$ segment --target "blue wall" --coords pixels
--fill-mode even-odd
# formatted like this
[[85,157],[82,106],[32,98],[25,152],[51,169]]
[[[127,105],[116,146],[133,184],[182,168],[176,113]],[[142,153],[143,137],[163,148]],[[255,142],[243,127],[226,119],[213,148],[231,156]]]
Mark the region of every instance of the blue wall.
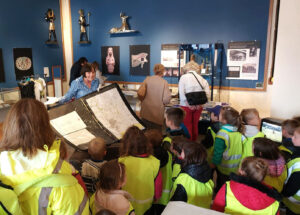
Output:
[[[51,73],[51,65],[62,65],[63,69],[63,57],[61,35],[60,13],[59,0],[43,0],[39,1],[35,0],[12,0],[8,1],[2,1],[0,9],[0,47],[3,51],[3,55],[5,75],[5,83],[0,83],[0,87],[16,87],[17,83],[15,75],[13,55],[13,48],[32,48],[34,74],[39,74],[43,78],[43,67],[49,67],[50,73]],[[58,42],[58,46],[50,46],[45,44],[45,42],[48,38],[48,28],[49,24],[43,19],[48,8],[53,9],[56,17],[55,23]]]
[[[177,0],[133,0],[129,1],[119,0],[103,0],[99,1],[89,0],[71,0],[72,26],[73,31],[74,53],[74,60],[78,59],[82,56],[86,56],[88,60],[101,62],[101,46],[105,46],[109,45],[120,46],[120,76],[110,76],[109,80],[142,82],[145,77],[141,76],[130,76],[129,71],[129,45],[146,44],[151,45],[151,69],[155,63],[160,63],[160,54],[161,44],[180,43],[211,43],[222,42],[226,48],[229,41],[246,41],[257,40],[261,41],[261,48],[259,76],[259,81],[263,81],[265,52],[267,33],[269,4],[269,0],[191,0],[187,1]],[[91,26],[90,31],[90,39],[93,43],[89,45],[78,45],[80,31],[78,21],[79,16],[77,11],[81,8],[85,10],[85,14],[91,12],[90,22]],[[129,23],[134,30],[139,30],[140,33],[136,34],[119,36],[120,37],[112,36],[107,32],[113,27],[119,27],[121,23],[119,15],[121,11],[130,16]],[[256,81],[222,80],[225,86],[254,88]],[[168,78],[169,83],[177,83],[177,78]]]

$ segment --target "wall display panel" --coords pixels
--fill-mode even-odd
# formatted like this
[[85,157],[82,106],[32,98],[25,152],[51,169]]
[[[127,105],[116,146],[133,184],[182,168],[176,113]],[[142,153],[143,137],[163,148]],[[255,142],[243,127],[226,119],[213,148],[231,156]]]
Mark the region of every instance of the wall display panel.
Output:
[[[186,63],[186,51],[183,51],[180,55],[179,52],[180,44],[165,44],[161,45],[161,65],[162,63],[165,67],[164,77],[177,77],[180,75],[179,70],[179,62],[180,64],[180,71],[182,68]],[[179,56],[180,58],[180,63],[179,60]]]
[[103,46],[102,48],[101,46],[101,51],[102,61],[101,59],[102,65],[102,70],[103,74],[116,75],[120,75],[120,47],[118,46]]
[[15,48],[13,49],[14,57],[14,62],[16,79],[19,80],[23,79],[26,76],[30,76],[34,74],[33,66],[32,49],[30,48]]
[[[81,8],[85,8],[93,14],[91,21],[90,37],[93,42],[93,46],[81,46],[73,41],[74,53],[74,60],[84,55],[91,61],[99,59],[99,47],[109,45],[120,46],[120,76],[114,76],[108,75],[108,80],[115,81],[142,82],[146,77],[141,76],[134,76],[130,75],[129,49],[128,44],[149,44],[151,48],[150,74],[154,74],[151,68],[157,63],[161,62],[161,44],[206,44],[223,43],[225,48],[223,56],[222,79],[222,87],[255,89],[257,84],[264,82],[264,63],[266,55],[266,51],[268,27],[268,19],[270,0],[247,0],[243,1],[233,0],[213,0],[207,1],[191,0],[188,5],[185,1],[177,0],[170,0],[162,1],[156,0],[143,2],[134,0],[129,4],[125,1],[119,0],[114,0],[114,6],[112,7],[111,1],[107,0],[97,2],[90,0],[81,1],[79,0],[72,0],[71,4],[72,18],[72,26],[78,26],[77,11]],[[244,80],[226,79],[227,75],[227,43],[234,41],[261,41],[258,80]],[[115,24],[120,22],[119,17],[120,11],[125,11],[133,18],[128,20],[128,24],[139,30],[139,33],[132,35],[123,35],[113,36],[107,33]],[[164,77],[170,84],[174,84],[178,83],[178,77]],[[73,39],[79,34],[79,28],[73,28]],[[198,8],[202,8],[200,13]]]
[[3,58],[2,49],[0,49],[0,82],[4,82],[5,80],[5,76],[4,65]]
[[150,75],[150,45],[131,45],[130,48],[130,73],[131,75],[140,76],[146,76]]
[[228,68],[227,79],[233,79],[254,80],[258,80],[259,65],[260,47],[260,42],[258,41],[247,41],[243,42],[231,42],[228,44],[227,57],[227,64]]

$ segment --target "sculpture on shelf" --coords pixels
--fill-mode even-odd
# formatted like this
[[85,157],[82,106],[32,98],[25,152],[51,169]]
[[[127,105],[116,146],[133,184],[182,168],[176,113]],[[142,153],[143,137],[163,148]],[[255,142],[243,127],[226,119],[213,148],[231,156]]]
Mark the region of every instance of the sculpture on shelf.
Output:
[[128,24],[127,25],[127,20],[128,16],[124,16],[126,15],[124,13],[120,13],[120,17],[122,21],[122,26],[118,28],[117,27],[111,28],[109,32],[110,34],[121,33],[125,33],[136,32],[136,30],[130,30]]
[[[46,13],[45,14],[45,19],[48,23],[49,21],[49,31],[48,40],[45,42],[49,44],[50,43],[54,44],[58,42],[57,41],[55,30],[55,26],[54,21],[56,19],[54,13],[55,12],[51,9],[48,9]],[[53,34],[54,41],[51,41],[51,38]]]
[[[90,43],[89,39],[88,41],[87,27],[90,26],[89,23],[87,23],[84,13],[84,11],[85,10],[81,9],[79,11],[80,18],[79,16],[80,33],[80,42],[78,43]],[[89,16],[91,15],[89,11],[88,15],[88,19],[89,21]]]

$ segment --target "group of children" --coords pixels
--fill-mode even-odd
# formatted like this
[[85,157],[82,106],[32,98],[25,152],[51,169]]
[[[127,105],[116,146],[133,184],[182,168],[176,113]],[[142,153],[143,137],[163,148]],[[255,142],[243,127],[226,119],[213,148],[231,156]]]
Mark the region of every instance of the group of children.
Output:
[[107,150],[105,141],[101,138],[95,138],[88,144],[88,155],[76,157],[76,153],[70,158],[70,162],[74,168],[73,173],[89,197],[89,203],[92,214],[124,214],[138,215],[161,214],[169,201],[183,201],[197,206],[231,214],[279,214],[279,207],[282,201],[287,209],[287,214],[300,214],[300,118],[285,120],[282,125],[283,141],[279,144],[265,137],[260,131],[260,118],[257,109],[244,109],[240,113],[231,107],[214,106],[216,107],[206,109],[211,113],[211,122],[204,139],[200,143],[189,141],[190,135],[183,122],[185,114],[181,108],[168,108],[165,113],[166,131],[164,136],[160,130],[151,129],[143,131],[134,126],[128,128],[121,141],[117,159],[105,161]]

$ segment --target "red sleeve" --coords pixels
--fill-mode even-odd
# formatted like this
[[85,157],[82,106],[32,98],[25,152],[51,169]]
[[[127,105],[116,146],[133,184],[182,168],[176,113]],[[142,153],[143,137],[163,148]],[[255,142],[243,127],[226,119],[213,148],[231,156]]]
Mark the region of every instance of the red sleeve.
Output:
[[80,174],[78,173],[72,173],[72,175],[76,178],[78,182],[82,187],[88,197],[88,192],[84,182]]
[[160,198],[162,194],[163,185],[162,178],[162,174],[160,169],[159,172],[155,180],[155,192],[154,199],[156,200]]
[[218,193],[217,193],[215,198],[213,202],[212,209],[220,212],[224,212],[226,204],[226,199],[225,201],[226,195],[226,182],[221,188]]

